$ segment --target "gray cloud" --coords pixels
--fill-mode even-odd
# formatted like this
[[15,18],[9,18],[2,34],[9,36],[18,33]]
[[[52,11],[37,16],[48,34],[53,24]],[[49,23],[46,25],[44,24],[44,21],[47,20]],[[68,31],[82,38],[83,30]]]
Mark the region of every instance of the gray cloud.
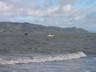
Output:
[[61,5],[70,4],[74,4],[79,3],[83,0],[58,0],[58,1]]
[[[32,23],[36,23],[49,26],[49,25],[53,26],[66,27],[71,27],[76,26],[74,27],[79,27],[87,29],[91,31],[95,30],[96,26],[96,12],[95,7],[91,6],[90,7],[88,6],[85,8],[74,8],[73,5],[79,3],[83,1],[84,0],[57,0],[58,4],[57,6],[54,6],[54,2],[53,4],[52,0],[44,0],[45,3],[42,5],[40,5],[39,0],[24,0],[21,2],[20,2],[17,0],[0,0],[0,21],[17,21],[21,22],[26,21]],[[30,15],[30,18],[25,18],[28,17],[29,17]]]

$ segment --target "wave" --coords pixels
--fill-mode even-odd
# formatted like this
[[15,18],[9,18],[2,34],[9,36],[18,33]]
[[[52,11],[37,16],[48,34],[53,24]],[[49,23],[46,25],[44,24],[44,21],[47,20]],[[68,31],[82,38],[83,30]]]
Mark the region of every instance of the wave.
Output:
[[88,56],[83,52],[78,52],[70,54],[63,55],[65,54],[53,55],[40,56],[26,57],[17,57],[19,58],[15,57],[17,58],[14,57],[9,59],[1,58],[0,59],[0,64],[15,64],[24,63],[37,62],[35,63],[44,62],[57,61],[63,60],[76,59],[83,57],[84,57]]

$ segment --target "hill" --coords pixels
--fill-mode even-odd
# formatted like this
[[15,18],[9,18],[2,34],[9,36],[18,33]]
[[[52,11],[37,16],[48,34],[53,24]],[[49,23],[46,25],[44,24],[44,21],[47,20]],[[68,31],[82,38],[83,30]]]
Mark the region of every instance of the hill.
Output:
[[49,26],[49,27],[35,24],[31,24],[26,22],[25,23],[11,22],[0,22],[0,32],[59,32],[63,33],[61,32],[68,33],[85,33],[89,32],[85,30],[84,29],[72,27],[73,28],[62,28]]

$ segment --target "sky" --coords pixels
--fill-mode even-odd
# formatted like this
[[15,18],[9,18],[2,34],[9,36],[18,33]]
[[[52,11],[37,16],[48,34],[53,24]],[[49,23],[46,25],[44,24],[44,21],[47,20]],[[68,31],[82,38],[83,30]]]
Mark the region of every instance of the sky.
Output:
[[0,19],[1,23],[3,21],[22,22],[27,22],[35,24],[39,24],[47,26],[53,26],[66,28],[64,27],[72,27],[83,28],[91,32],[96,32],[96,0],[0,0]]

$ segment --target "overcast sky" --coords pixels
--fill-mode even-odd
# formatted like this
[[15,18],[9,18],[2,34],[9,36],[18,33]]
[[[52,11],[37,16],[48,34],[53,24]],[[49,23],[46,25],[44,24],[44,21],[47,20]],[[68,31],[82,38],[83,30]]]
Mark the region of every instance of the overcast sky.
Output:
[[5,21],[22,22],[27,22],[32,23],[39,24],[47,26],[51,26],[66,27],[75,27],[82,28],[86,29],[90,31],[96,32],[96,0],[0,0],[0,21]]

